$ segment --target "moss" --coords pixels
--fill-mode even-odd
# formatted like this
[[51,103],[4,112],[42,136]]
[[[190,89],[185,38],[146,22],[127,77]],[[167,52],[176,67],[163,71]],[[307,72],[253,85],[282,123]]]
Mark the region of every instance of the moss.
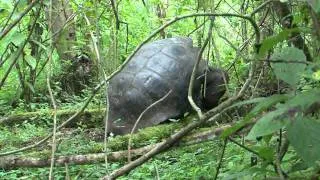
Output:
[[[174,123],[166,123],[155,126],[142,129],[139,132],[132,135],[132,147],[135,148],[141,147],[147,145],[159,142],[163,139],[168,137],[176,131],[187,125],[187,124],[196,119],[195,113],[190,115],[186,117],[185,117],[179,121]],[[112,150],[113,151],[122,150],[127,148],[128,142],[130,135],[127,135],[123,136],[117,136],[113,138],[112,137],[108,143],[108,148]]]

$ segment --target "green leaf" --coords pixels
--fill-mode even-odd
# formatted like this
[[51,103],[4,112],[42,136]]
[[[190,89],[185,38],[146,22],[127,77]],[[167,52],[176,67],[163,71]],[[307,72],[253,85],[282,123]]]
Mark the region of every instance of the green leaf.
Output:
[[265,100],[260,102],[256,107],[255,106],[251,112],[252,113],[255,115],[256,115],[270,107],[280,102],[283,102],[289,99],[290,97],[289,95],[285,94],[284,95],[276,94],[277,95],[273,95],[269,97],[265,98]]
[[266,160],[271,162],[273,161],[274,153],[273,149],[272,147],[264,146],[260,148],[259,148],[258,152],[260,157],[262,157]]
[[11,42],[12,42],[16,45],[17,45],[21,44],[24,40],[24,38],[25,36],[21,33],[16,32],[11,36],[10,37]]
[[47,51],[47,47],[45,45],[38,41],[34,40],[32,40],[33,42],[43,49]]
[[283,41],[288,39],[291,35],[293,33],[297,33],[301,32],[310,33],[310,30],[303,28],[293,28],[291,29],[287,29],[282,31],[278,34],[273,36],[267,37],[269,38],[264,39],[259,50],[258,58],[264,58],[269,50],[273,49],[277,44]]
[[317,121],[313,119],[309,118],[297,118],[297,119],[293,121],[289,124],[287,128],[288,132],[288,138],[291,144],[294,148],[299,156],[310,166],[314,165],[316,162],[320,160],[320,130],[319,132],[320,127],[320,123]]
[[308,3],[316,13],[320,13],[320,1],[318,0],[307,0]]
[[288,99],[291,96],[285,95],[274,95],[267,98],[261,97],[238,103],[232,106],[234,106],[239,104],[252,103],[259,102],[248,114],[245,118],[234,125],[230,128],[227,129],[222,133],[221,137],[224,138],[225,138],[232,134],[251,122],[258,114],[275,104],[282,102]]
[[28,82],[25,82],[25,83],[34,94],[35,92],[35,90],[32,84]]
[[278,34],[267,38],[263,40],[263,41],[260,48],[258,56],[259,58],[263,58],[267,53],[269,50],[273,49],[276,44],[283,41],[289,37],[291,31],[285,30]]
[[296,96],[285,103],[284,106],[288,107],[289,108],[297,108],[297,107],[303,111],[307,110],[311,105],[320,100],[320,89],[311,89],[313,90],[306,91],[296,95]]
[[[257,137],[266,135],[271,134],[283,127],[286,126],[291,119],[295,119],[298,114],[308,109],[309,107],[320,99],[320,89],[312,89],[314,90],[307,91],[297,95],[286,102],[286,103],[279,105],[277,110],[270,112],[266,114],[260,119],[257,122],[253,127],[247,137],[247,139],[253,140]],[[250,117],[254,117],[255,111],[260,113],[259,108],[256,110],[254,109],[249,113],[254,112]],[[261,105],[260,104],[261,108],[267,107],[268,101],[265,106]],[[277,101],[277,98],[272,99]],[[272,104],[272,101],[268,102]],[[286,99],[281,99],[284,100]]]
[[270,134],[271,134],[283,127],[289,122],[287,118],[280,118],[282,114],[283,114],[289,110],[286,108],[282,108],[274,111],[269,112],[260,119],[257,122],[253,127],[247,136],[246,139],[253,140],[260,136],[264,136]]
[[29,55],[27,55],[26,54],[25,59],[29,66],[30,65],[32,69],[33,71],[35,69],[37,64],[36,60],[33,56]]
[[301,77],[301,75],[304,71],[306,67],[306,64],[304,64],[306,61],[306,57],[303,52],[302,50],[292,47],[286,47],[280,51],[276,52],[271,56],[271,60],[276,61],[282,61],[280,62],[272,62],[271,65],[274,70],[275,73],[278,78],[286,82],[295,88]]

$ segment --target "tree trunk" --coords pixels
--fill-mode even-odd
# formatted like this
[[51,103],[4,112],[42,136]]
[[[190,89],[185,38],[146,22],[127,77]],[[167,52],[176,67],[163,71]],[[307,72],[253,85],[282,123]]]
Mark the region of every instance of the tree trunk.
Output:
[[72,16],[73,12],[71,8],[70,1],[66,0],[55,0],[57,1],[52,1],[52,11],[51,13],[52,15],[50,20],[49,13],[49,9],[47,12],[47,21],[52,30],[50,30],[53,36],[54,46],[56,48],[60,58],[64,60],[73,60],[73,59],[76,55],[74,49],[72,49],[75,45],[76,38],[75,33],[76,28],[74,23],[69,23],[72,22],[73,21],[67,20]]

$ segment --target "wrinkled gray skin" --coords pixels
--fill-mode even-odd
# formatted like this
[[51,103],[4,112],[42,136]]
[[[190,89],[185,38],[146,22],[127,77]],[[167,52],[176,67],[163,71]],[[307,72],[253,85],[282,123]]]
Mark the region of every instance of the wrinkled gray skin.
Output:
[[[150,105],[164,96],[171,90],[170,95],[147,111],[142,117],[135,130],[146,127],[158,124],[170,118],[179,117],[191,109],[187,98],[189,82],[194,65],[196,61],[199,48],[193,47],[191,39],[179,37],[160,40],[144,45],[124,68],[123,70],[111,79],[108,90],[109,108],[108,132],[116,134],[125,134],[130,133],[136,121],[142,112]],[[222,70],[209,68],[207,72],[207,78],[206,97],[202,98],[201,83],[204,82],[204,74],[206,67],[204,60],[200,65],[196,78],[194,89],[194,100],[202,109],[210,109],[218,104],[220,97],[224,94],[225,90],[223,76],[224,72]]]

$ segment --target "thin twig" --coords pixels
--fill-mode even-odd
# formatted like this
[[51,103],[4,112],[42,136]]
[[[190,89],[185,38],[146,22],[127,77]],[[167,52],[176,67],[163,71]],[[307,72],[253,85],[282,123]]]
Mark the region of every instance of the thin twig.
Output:
[[160,180],[160,177],[158,168],[156,163],[153,163],[154,166],[154,170],[156,174],[156,180]]
[[224,142],[222,151],[220,157],[218,165],[216,169],[216,173],[214,179],[216,180],[218,178],[219,172],[220,171],[223,160],[224,154],[225,154],[225,150],[227,145],[228,139],[225,139]]
[[[56,140],[57,124],[57,107],[54,96],[52,92],[52,90],[50,84],[50,76],[51,70],[49,70],[47,77],[47,85],[50,96],[51,101],[53,106],[53,122],[52,139],[52,147],[51,158],[51,162],[49,174],[49,180],[54,179],[53,176],[53,171],[55,159],[56,144]],[[51,54],[50,56],[52,56]],[[51,57],[50,59],[52,59]]]
[[255,95],[256,90],[258,87],[260,83],[264,73],[264,67],[267,63],[267,61],[265,61],[262,66],[261,69],[261,70],[258,77],[256,84],[254,86],[251,91],[251,98],[254,98],[256,94]]
[[20,0],[17,0],[19,1],[15,2],[14,7],[12,11],[7,19],[7,20],[3,26],[2,30],[0,31],[3,32],[6,27],[7,26],[15,11],[18,6],[18,5],[20,2]]
[[[228,140],[229,140],[237,145],[242,148],[248,151],[249,152],[250,152],[256,155],[263,160],[268,161],[266,162],[273,166],[276,171],[277,171],[277,165],[272,162],[271,162],[264,157],[262,155],[261,157],[259,153],[247,147],[240,143],[239,143],[233,139],[229,137],[228,136]],[[286,173],[282,171],[282,174],[286,177],[289,175],[285,174]]]
[[109,0],[111,1],[111,5],[113,12],[115,16],[116,24],[116,30],[119,30],[120,26],[120,22],[118,12],[116,8],[116,0]]
[[62,27],[51,35],[51,36],[41,42],[43,43],[47,42],[49,40],[53,39],[61,33],[68,25],[77,15],[74,13],[73,14],[72,13],[64,23]]
[[[105,156],[104,155],[105,162],[105,166],[107,172],[108,170],[108,150],[107,146],[108,140],[107,134],[108,126],[108,118],[109,106],[108,89],[108,85],[107,87],[108,82],[106,81],[107,77],[107,76],[103,68],[101,68],[103,78],[104,78],[106,86],[105,92],[107,104],[107,108],[108,108],[105,113],[105,119],[104,117],[105,122],[104,141],[104,150]],[[98,45],[98,41],[99,41],[94,35],[92,31],[90,31],[91,40],[93,45],[95,54],[97,58],[98,64],[100,64],[100,67],[102,67],[102,62],[100,58],[100,49]],[[85,14],[84,17],[88,26],[91,26],[91,24],[89,20]],[[96,26],[97,29],[96,30],[98,34],[98,26]],[[110,0],[112,1],[114,0]]]
[[[18,22],[20,22],[23,17],[34,7],[39,0],[33,0],[27,7],[13,22],[4,30],[0,32],[0,40],[2,40],[13,28],[14,27],[16,26]],[[37,16],[36,20],[38,18]]]
[[[109,112],[109,108],[110,102],[109,104],[108,89],[108,82],[106,82],[106,89],[105,93],[106,99],[106,104],[107,108],[105,112],[105,116],[104,121],[105,122],[104,127],[105,128],[104,131],[104,159],[105,167],[108,173],[109,173],[108,170],[108,146],[107,148],[108,140],[108,128]],[[106,80],[106,77],[105,78]]]
[[[6,72],[0,82],[0,91],[5,82],[13,67],[15,65],[19,58],[24,48],[29,41],[34,30],[36,26],[38,18],[39,18],[40,14],[41,7],[40,7],[37,12],[34,22],[35,23],[33,23],[27,38],[24,42],[19,48],[15,54],[14,58],[13,58],[12,62],[8,68]],[[1,37],[0,39],[1,41]]]
[[9,49],[9,47],[11,51],[13,48],[10,48],[11,45],[15,46],[14,45],[11,41],[10,44],[9,42],[2,54],[0,58],[0,67],[2,67],[5,62],[9,59],[10,55],[9,51],[8,54],[5,58],[4,60],[4,57],[5,55]]
[[210,19],[207,19],[199,25],[193,30],[187,34],[187,38],[188,37],[192,34],[198,30],[204,25],[205,25],[205,23]]
[[[36,75],[36,79],[37,78],[39,77],[41,73],[44,69],[49,61],[49,57],[50,57],[49,55],[45,61]],[[54,50],[54,48],[52,48],[49,53],[50,54],[52,54]]]
[[251,12],[250,16],[252,17],[253,16],[263,8],[270,3],[274,1],[278,1],[276,0],[270,0],[266,1],[259,6]]
[[280,129],[279,132],[279,136],[277,149],[276,156],[276,167],[277,167],[276,169],[279,176],[281,180],[284,180],[285,178],[285,177],[282,170],[281,165],[281,157],[280,153],[282,144],[282,129]]
[[65,165],[65,180],[71,180],[69,172],[68,163],[64,163]]
[[[240,143],[239,143],[232,138],[230,137],[228,137],[228,140],[239,146],[244,149],[247,150],[247,151],[252,153],[260,157],[258,152],[255,151]],[[265,160],[262,156],[261,158]]]
[[[56,140],[57,122],[57,106],[55,100],[50,84],[50,80],[52,72],[52,52],[53,52],[52,50],[48,57],[49,67],[47,73],[47,86],[49,93],[52,105],[53,105],[53,121],[52,140],[52,145],[51,158],[49,174],[49,180],[55,179],[54,178],[53,173],[53,169],[55,164],[55,160],[56,144]],[[53,28],[52,27],[52,4],[52,0],[50,0],[49,19],[50,19],[49,24],[49,29]],[[51,39],[50,44],[50,48],[53,49],[53,43]]]
[[145,113],[153,107],[164,100],[171,94],[172,90],[170,90],[167,94],[147,107],[139,116],[134,125],[130,133],[129,139],[128,142],[128,162],[131,162],[131,155],[130,151],[131,153],[132,139],[132,135],[135,131],[138,124]]
[[197,113],[199,118],[203,117],[202,116],[202,112],[200,107],[194,102],[193,97],[193,89],[196,73],[198,71],[198,67],[200,62],[202,58],[202,55],[208,43],[211,38],[212,34],[212,29],[214,24],[214,20],[212,18],[209,26],[208,35],[205,41],[198,54],[196,62],[193,68],[192,75],[191,73],[190,83],[188,89],[188,98],[189,102],[192,107]]
[[246,58],[241,51],[244,49],[240,48],[242,49],[238,48],[236,48],[235,45],[232,44],[228,38],[220,34],[218,30],[218,33],[217,33],[219,37],[223,39],[229,46],[237,52],[236,55],[235,59],[237,59],[237,55],[238,56],[240,55],[243,59],[247,59]]

